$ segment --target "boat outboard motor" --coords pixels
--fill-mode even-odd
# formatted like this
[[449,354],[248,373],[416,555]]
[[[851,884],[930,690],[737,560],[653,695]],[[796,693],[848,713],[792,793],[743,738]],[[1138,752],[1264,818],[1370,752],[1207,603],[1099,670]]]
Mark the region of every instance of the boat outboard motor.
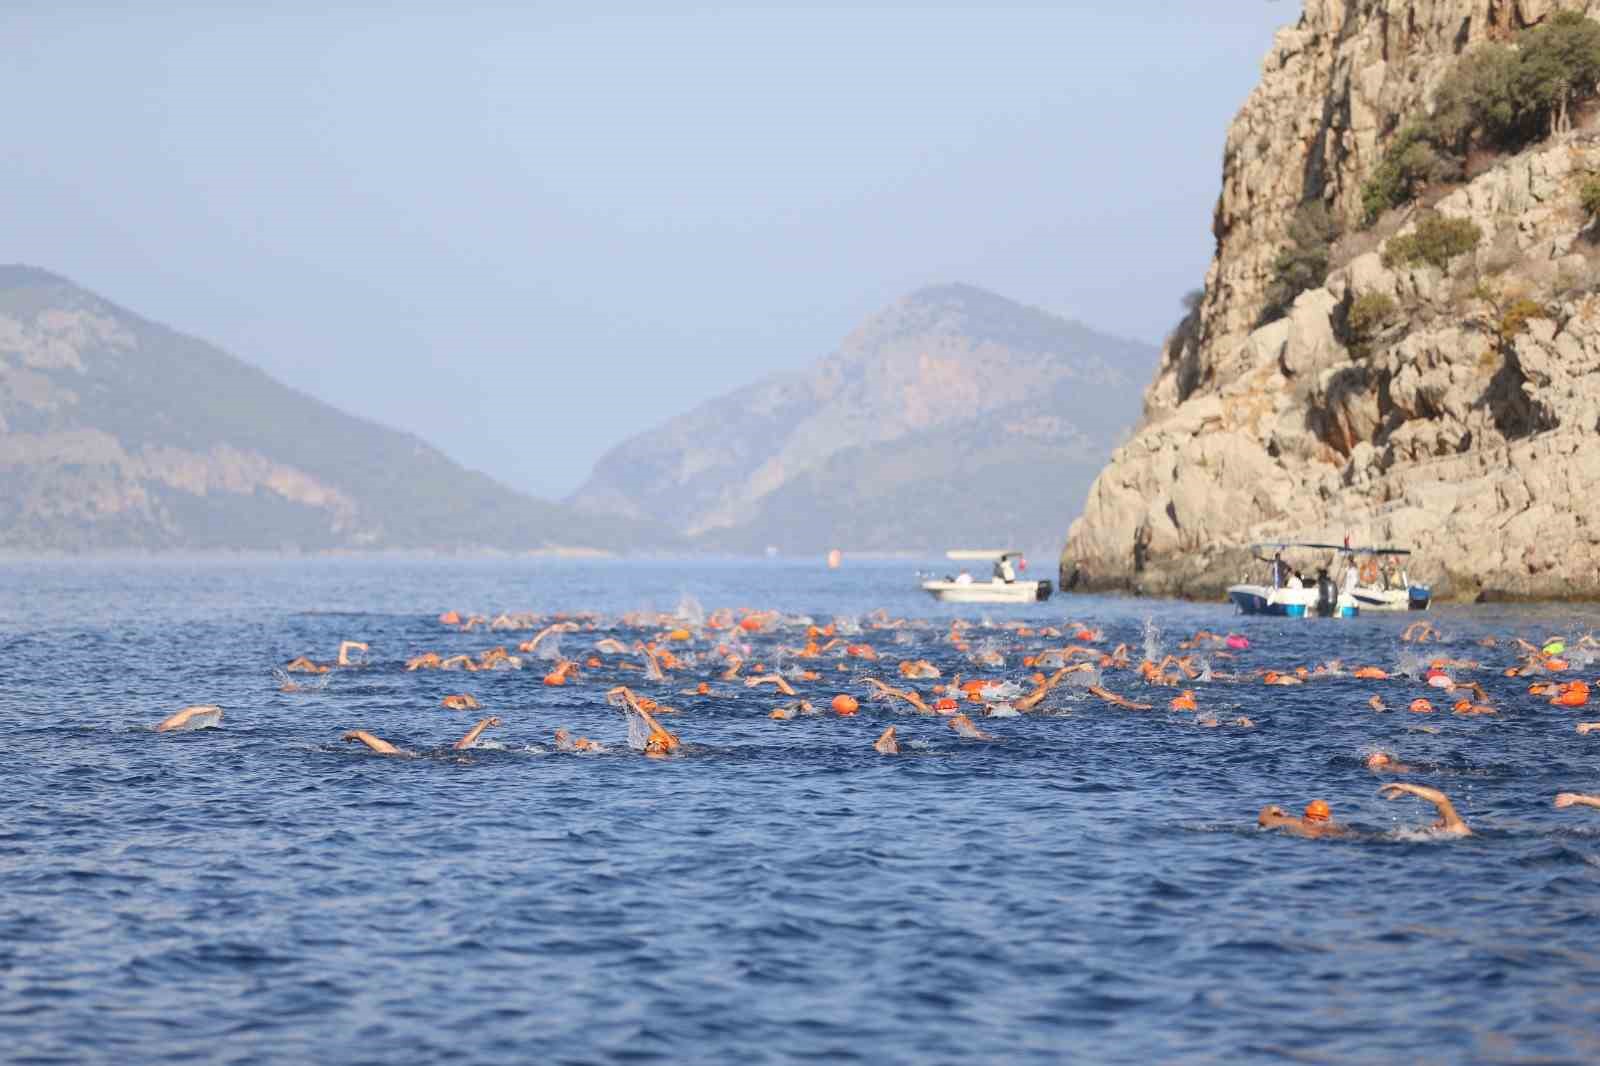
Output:
[[1052,583],[1048,580],[1041,580],[1037,582],[1036,601],[1040,602],[1048,600],[1052,593]]
[[1316,584],[1318,595],[1316,608],[1318,616],[1325,617],[1332,617],[1337,613],[1338,587],[1329,575],[1326,569],[1319,569]]

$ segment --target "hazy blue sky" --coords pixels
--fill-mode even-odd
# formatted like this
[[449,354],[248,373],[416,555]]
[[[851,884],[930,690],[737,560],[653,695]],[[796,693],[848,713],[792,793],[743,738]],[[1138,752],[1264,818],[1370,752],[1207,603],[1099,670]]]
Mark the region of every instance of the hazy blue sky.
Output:
[[1129,0],[1016,6],[883,3],[697,6],[670,4],[83,4],[10,0],[0,10],[0,96],[7,100],[0,258],[53,269],[148,317],[202,337],[349,411],[419,433],[462,462],[545,496],[571,492],[605,448],[722,390],[823,356],[866,314],[923,283],[967,281],[1123,335],[1156,341],[1176,319],[1179,297],[1203,278],[1225,126],[1254,83],[1275,27],[1298,16],[1298,4],[1240,0]]

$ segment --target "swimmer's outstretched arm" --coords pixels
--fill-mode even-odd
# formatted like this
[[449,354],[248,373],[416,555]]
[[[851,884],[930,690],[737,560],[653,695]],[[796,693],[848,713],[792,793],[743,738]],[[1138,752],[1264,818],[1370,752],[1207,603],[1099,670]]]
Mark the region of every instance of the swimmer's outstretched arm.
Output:
[[181,729],[190,721],[197,716],[215,713],[220,720],[222,710],[216,705],[194,705],[185,708],[171,715],[159,723],[155,728],[156,732],[171,731]]
[[1379,795],[1392,801],[1408,794],[1427,801],[1434,805],[1440,817],[1433,827],[1443,832],[1461,836],[1471,835],[1471,830],[1461,818],[1446,795],[1437,789],[1425,786],[1407,783],[1389,783],[1380,788]]
[[1600,809],[1600,795],[1595,795],[1576,793],[1564,792],[1557,794],[1554,800],[1554,806],[1558,808],[1565,808],[1575,806],[1585,806]]
[[931,715],[935,713],[914,690],[894,688],[875,678],[867,677],[861,680],[873,687],[874,696],[896,698],[905,702],[924,715]]
[[337,663],[341,666],[348,666],[353,665],[349,657],[350,652],[357,650],[364,652],[370,651],[369,644],[362,642],[344,639],[339,646],[337,657]]
[[1096,685],[1088,686],[1088,691],[1100,698],[1116,706],[1131,710],[1152,710],[1152,705],[1139,703],[1125,698]]
[[375,753],[385,755],[400,755],[400,750],[393,745],[364,730],[352,730],[342,735],[341,740],[348,742],[359,742],[365,745]]
[[495,716],[491,716],[481,720],[472,727],[454,746],[454,750],[465,750],[473,748],[485,730],[491,727],[502,725],[502,720]]
[[768,683],[774,684],[780,692],[791,697],[797,695],[796,691],[782,676],[774,673],[744,678],[745,687],[752,687]]

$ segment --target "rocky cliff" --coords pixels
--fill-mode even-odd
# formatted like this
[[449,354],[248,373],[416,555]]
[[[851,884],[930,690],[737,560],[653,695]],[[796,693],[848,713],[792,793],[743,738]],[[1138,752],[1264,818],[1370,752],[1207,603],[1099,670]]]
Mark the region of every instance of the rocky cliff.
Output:
[[[698,546],[718,550],[757,551],[771,544],[786,551],[861,550],[927,550],[973,539],[1058,550],[1061,527],[1111,449],[1138,417],[1137,386],[1156,364],[1153,348],[1118,339],[970,286],[948,285],[922,289],[893,304],[852,332],[835,352],[803,372],[778,375],[714,400],[622,444],[603,457],[572,502],[596,511],[654,518],[692,536]],[[1063,483],[1080,487],[1069,500],[1058,492]]]
[[[1229,129],[1213,227],[1217,245],[1199,307],[1166,344],[1139,429],[1096,479],[1061,557],[1064,582],[1076,572],[1080,587],[1210,596],[1240,578],[1249,541],[1298,538],[1403,544],[1419,550],[1419,568],[1444,596],[1592,597],[1600,594],[1600,523],[1587,512],[1600,487],[1600,250],[1579,192],[1600,165],[1592,115],[1515,153],[1476,153],[1459,181],[1440,183],[1362,231],[1362,188],[1405,123],[1431,113],[1441,82],[1461,55],[1483,41],[1507,41],[1562,9],[1583,11],[1600,5],[1550,0],[1308,0],[1297,23],[1279,31],[1255,89]],[[1310,202],[1347,223],[1324,282],[1300,293],[1282,318],[1266,321],[1276,264],[1298,213]],[[1440,218],[1471,221],[1482,235],[1474,247],[1437,265],[1404,261],[1393,245]],[[1355,321],[1357,304],[1379,322]]]
[[626,521],[607,521],[513,492],[479,473],[464,470],[420,439],[353,417],[288,387],[208,344],[149,322],[43,270],[5,265],[0,268],[0,549],[18,551],[162,550],[569,549],[619,550],[676,543],[669,532]]

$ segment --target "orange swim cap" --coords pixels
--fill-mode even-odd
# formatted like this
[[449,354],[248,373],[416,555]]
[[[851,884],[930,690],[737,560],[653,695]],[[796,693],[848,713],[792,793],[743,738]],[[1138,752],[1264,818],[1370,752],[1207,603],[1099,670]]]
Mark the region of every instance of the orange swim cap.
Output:
[[831,706],[835,713],[841,716],[851,716],[857,714],[859,709],[859,702],[853,697],[847,694],[838,694],[832,699]]
[[1311,801],[1304,810],[1304,818],[1309,821],[1328,821],[1331,817],[1331,809],[1327,802],[1319,799]]

